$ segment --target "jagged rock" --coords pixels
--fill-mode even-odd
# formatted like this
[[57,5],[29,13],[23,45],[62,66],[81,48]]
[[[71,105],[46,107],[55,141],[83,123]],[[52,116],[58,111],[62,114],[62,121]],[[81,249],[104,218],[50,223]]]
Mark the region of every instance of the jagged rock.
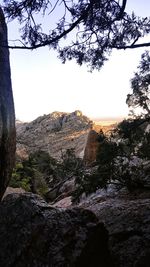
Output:
[[16,161],[24,160],[28,160],[29,156],[28,149],[29,148],[24,145],[19,143],[18,142],[17,146]]
[[13,194],[6,196],[0,205],[0,242],[1,246],[0,253],[0,266],[3,267],[70,267],[100,267],[112,266],[107,245],[107,240],[108,234],[103,224],[99,222],[95,215],[90,211],[78,208],[63,210],[51,207],[38,196],[30,193],[22,194],[21,195]]
[[95,130],[91,129],[88,135],[88,136],[85,148],[84,155],[83,159],[85,163],[85,165],[89,166],[93,164],[95,162],[97,153],[97,150],[99,146],[98,136],[99,136],[97,132]]
[[[56,203],[56,202],[60,204],[62,199],[69,199],[69,196],[71,199],[71,196],[75,189],[75,178],[70,179],[72,180],[67,180],[67,181],[63,183],[59,186],[57,188],[51,189],[45,194],[45,198],[47,202],[51,202]],[[69,200],[69,205],[65,204],[66,208],[67,207],[72,204],[70,202]],[[64,206],[65,205],[61,206],[64,207]],[[63,204],[63,201],[62,202]]]
[[25,190],[21,188],[19,188],[7,187],[7,188],[4,194],[3,198],[10,194],[14,194],[15,193],[20,194],[25,193]]
[[75,148],[75,153],[79,157],[84,149],[88,133],[93,122],[85,116],[80,111],[76,111],[72,113],[54,112],[50,114],[39,117],[35,120],[29,123],[16,122],[17,134],[17,156],[23,156],[27,154],[32,153],[36,151],[41,150],[48,152],[52,157],[59,159],[62,155],[62,151],[72,148]]
[[[99,219],[104,222],[105,225],[109,232],[109,246],[115,263],[115,267],[148,267],[150,262],[150,198],[143,199],[143,194],[141,194],[141,199],[139,199],[139,192],[134,200],[135,196],[131,197],[128,200],[127,196],[122,199],[112,198],[105,200],[101,200],[100,204],[93,201],[93,203],[86,204],[86,208],[87,207],[94,212]],[[145,192],[145,196],[149,196]],[[83,203],[81,206],[85,207]]]
[[69,196],[69,195],[73,194],[72,193],[75,189],[75,178],[72,178],[72,179],[65,182],[63,184],[60,188],[59,191],[59,193],[62,193],[60,194],[64,193]]
[[3,12],[0,6],[0,199],[1,199],[5,191],[11,177],[13,166],[14,168],[16,138],[15,140],[15,118],[13,98],[12,91],[11,78],[10,69],[9,54],[7,36],[7,27],[3,13]]
[[53,204],[54,207],[65,208],[67,208],[71,206],[72,204],[72,197],[70,196],[68,197],[66,197],[58,201]]

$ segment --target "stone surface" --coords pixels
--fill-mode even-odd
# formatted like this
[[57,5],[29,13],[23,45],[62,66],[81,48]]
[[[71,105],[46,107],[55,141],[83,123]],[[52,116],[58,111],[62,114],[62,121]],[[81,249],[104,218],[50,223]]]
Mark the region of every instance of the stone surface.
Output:
[[103,224],[99,222],[95,215],[90,211],[78,208],[70,209],[67,210],[57,209],[48,205],[39,196],[29,193],[24,194],[11,194],[5,197],[0,206],[0,242],[1,246],[0,253],[0,266],[3,267],[84,267],[105,267],[112,266],[112,262],[110,260],[107,243],[108,234]]
[[67,197],[66,197],[60,200],[53,204],[54,207],[67,208],[71,206],[72,204],[71,196]]
[[73,194],[72,193],[75,189],[75,178],[72,178],[72,179],[65,182],[63,184],[60,188],[59,191],[60,194],[63,194],[64,193],[69,196],[69,195]]
[[11,77],[10,69],[9,54],[7,36],[7,28],[4,16],[0,6],[0,200],[4,193],[9,182],[14,165],[15,155],[15,147],[16,143],[15,134],[15,116],[13,98],[12,92]]
[[138,192],[136,196],[128,196],[121,198],[107,198],[99,200],[94,200],[89,203],[84,204],[80,205],[89,209],[93,211],[96,215],[105,225],[109,232],[109,244],[113,259],[116,267],[148,267],[150,262],[150,197],[150,192],[143,192],[140,196]]
[[74,148],[77,156],[81,155],[84,149],[88,133],[93,122],[85,116],[79,111],[77,111],[70,113],[58,112],[54,112],[50,114],[39,117],[35,120],[29,123],[22,123],[18,120],[16,124],[17,132],[17,156],[26,159],[27,155],[34,152],[38,150],[42,150],[47,152],[53,157],[60,159],[62,155],[62,151],[72,148]]
[[10,194],[18,193],[19,194],[25,193],[25,190],[21,188],[19,188],[7,187],[7,188],[3,196],[3,198]]
[[99,148],[98,134],[95,130],[91,129],[88,135],[88,136],[85,148],[84,155],[83,159],[85,163],[85,165],[89,166],[93,164],[94,163],[96,159],[97,152],[98,146]]

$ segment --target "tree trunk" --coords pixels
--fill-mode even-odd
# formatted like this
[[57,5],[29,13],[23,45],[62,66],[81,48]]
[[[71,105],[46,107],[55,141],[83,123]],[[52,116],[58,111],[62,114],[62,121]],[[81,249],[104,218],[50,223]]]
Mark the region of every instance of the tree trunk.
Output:
[[14,166],[15,158],[16,137],[15,124],[15,117],[13,97],[12,93],[11,78],[10,69],[9,54],[7,36],[7,27],[5,21],[4,15],[2,10],[0,6],[0,199],[1,199],[7,187],[12,174],[12,170]]

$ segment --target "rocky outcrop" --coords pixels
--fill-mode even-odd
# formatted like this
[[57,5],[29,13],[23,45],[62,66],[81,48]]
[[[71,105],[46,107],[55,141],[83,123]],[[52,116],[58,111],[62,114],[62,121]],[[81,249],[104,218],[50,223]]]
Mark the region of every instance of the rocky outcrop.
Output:
[[78,208],[63,210],[52,207],[45,203],[39,196],[28,193],[19,195],[13,194],[6,196],[0,205],[0,241],[1,245],[0,254],[0,266],[3,267],[53,267],[100,267],[113,266],[110,257],[108,250],[107,243],[108,234],[103,224],[99,222],[95,215],[90,211]]
[[17,156],[24,158],[30,153],[32,153],[38,150],[42,150],[47,152],[53,157],[60,159],[61,155],[62,155],[62,151],[72,148],[74,148],[77,156],[81,155],[84,149],[88,133],[92,124],[93,124],[91,120],[84,116],[81,111],[76,111],[72,113],[54,112],[50,114],[39,117],[35,120],[29,123],[22,123],[18,122],[16,123],[17,133]]
[[97,132],[95,130],[91,129],[88,135],[88,136],[85,148],[84,155],[83,159],[86,166],[91,166],[96,160],[97,150],[99,146],[99,142],[98,138],[99,136]]
[[116,267],[148,267],[150,262],[150,198],[143,198],[143,194],[140,200],[139,192],[136,197],[131,195],[130,198],[124,196],[124,198],[108,198],[104,201],[101,197],[101,202],[97,203],[96,198],[90,203],[82,204],[81,206],[87,207],[94,212],[99,219],[104,222],[105,225],[109,232],[109,244],[112,256]]
[[0,199],[1,199],[5,191],[10,179],[13,167],[14,167],[15,151],[15,118],[13,98],[12,91],[11,80],[10,67],[8,46],[7,37],[7,28],[4,16],[0,6]]
[[25,190],[21,188],[19,188],[7,187],[7,188],[4,194],[3,198],[10,194],[14,194],[15,193],[20,194],[25,193]]

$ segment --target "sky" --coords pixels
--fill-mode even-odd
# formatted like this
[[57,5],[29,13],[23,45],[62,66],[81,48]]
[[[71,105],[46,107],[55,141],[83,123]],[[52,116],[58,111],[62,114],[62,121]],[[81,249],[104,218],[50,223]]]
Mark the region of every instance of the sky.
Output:
[[[57,57],[57,53],[47,48],[41,48],[35,51],[17,50],[10,50],[10,58],[12,82],[15,106],[16,118],[23,121],[30,121],[44,114],[48,114],[54,111],[72,112],[76,110],[81,110],[84,114],[92,119],[97,118],[106,118],[127,117],[128,113],[128,108],[125,102],[127,94],[130,92],[130,80],[133,76],[140,59],[141,53],[143,53],[145,49],[118,51],[114,51],[101,70],[90,73],[85,66],[79,67],[74,61],[63,64],[61,62]],[[134,10],[137,15],[145,16],[149,16],[150,4],[149,0],[128,0],[128,10]],[[16,29],[15,31],[16,24],[10,23],[8,25],[8,39],[15,39]]]

